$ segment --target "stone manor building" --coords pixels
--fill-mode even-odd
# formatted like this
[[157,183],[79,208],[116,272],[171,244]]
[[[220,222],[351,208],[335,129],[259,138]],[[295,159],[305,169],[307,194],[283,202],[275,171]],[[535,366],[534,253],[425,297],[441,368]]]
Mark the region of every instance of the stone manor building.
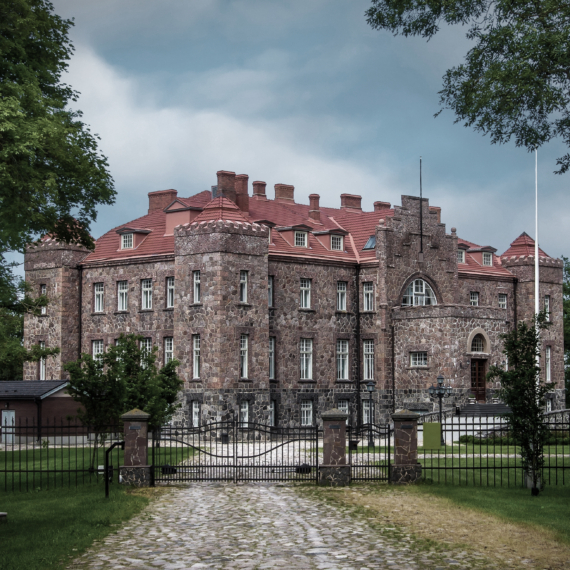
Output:
[[[430,207],[428,200],[404,195],[400,206],[377,200],[372,211],[362,211],[360,195],[340,194],[340,208],[321,207],[318,194],[309,195],[310,205],[295,203],[294,186],[276,183],[274,200],[266,195],[266,182],[255,181],[250,196],[247,176],[219,170],[216,186],[185,199],[172,190],[150,192],[148,214],[110,230],[97,240],[94,252],[46,238],[25,253],[26,279],[38,294],[46,293],[51,302],[42,315],[25,317],[25,345],[61,346],[60,355],[25,365],[25,380],[65,380],[62,365],[85,352],[97,356],[122,333],[140,333],[145,347],[158,347],[158,362],[179,359],[184,388],[178,421],[190,426],[234,417],[276,425],[310,425],[319,421],[320,413],[335,406],[350,413],[351,423],[384,420],[393,409],[433,410],[427,390],[441,373],[454,392],[447,404],[463,405],[472,393],[480,402],[491,402],[498,386],[484,381],[489,365],[507,366],[499,335],[512,329],[519,320],[532,318],[534,307],[534,241],[523,232],[501,256],[490,245],[478,245],[459,237],[453,227],[447,232],[439,207]],[[549,408],[563,408],[563,377],[562,262],[540,251],[540,302],[549,312],[552,327],[542,337],[542,371],[552,388]],[[366,384],[374,381],[373,405],[370,411]]]

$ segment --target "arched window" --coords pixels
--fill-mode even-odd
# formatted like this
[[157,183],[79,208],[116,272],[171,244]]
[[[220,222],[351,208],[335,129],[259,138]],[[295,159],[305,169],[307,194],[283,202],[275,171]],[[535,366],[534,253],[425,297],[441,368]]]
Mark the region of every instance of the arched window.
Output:
[[482,334],[478,334],[473,338],[471,346],[471,352],[484,352],[485,342],[485,340]]
[[405,292],[403,299],[402,306],[413,306],[434,305],[438,304],[432,288],[427,282],[422,279],[416,279],[410,283]]

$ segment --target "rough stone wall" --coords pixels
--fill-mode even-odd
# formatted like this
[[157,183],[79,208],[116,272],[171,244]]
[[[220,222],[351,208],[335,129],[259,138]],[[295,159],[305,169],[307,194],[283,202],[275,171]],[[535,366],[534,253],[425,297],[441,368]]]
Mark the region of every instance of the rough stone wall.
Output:
[[459,278],[459,304],[465,306],[470,306],[470,292],[479,292],[479,307],[491,307],[497,309],[499,306],[499,294],[503,293],[507,295],[507,309],[502,309],[506,321],[514,322],[515,295],[516,287],[514,282],[514,278],[498,279],[495,276],[484,279],[478,277],[461,275]]

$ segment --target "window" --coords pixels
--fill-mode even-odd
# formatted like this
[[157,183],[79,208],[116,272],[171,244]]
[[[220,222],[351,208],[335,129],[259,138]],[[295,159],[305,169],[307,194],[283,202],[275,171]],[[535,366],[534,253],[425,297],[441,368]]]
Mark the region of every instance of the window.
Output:
[[457,262],[460,263],[465,263],[465,251],[461,249],[458,249],[457,252]]
[[491,266],[493,265],[492,256],[493,258],[492,253],[487,252],[483,252],[482,257],[484,266]]
[[239,296],[239,301],[242,303],[247,303],[248,299],[248,271],[243,271],[243,269],[240,273]]
[[551,412],[552,410],[552,401],[551,399],[547,399],[546,402],[546,412]]
[[275,337],[269,337],[269,379],[271,380],[275,379]]
[[94,360],[101,361],[104,350],[104,347],[103,340],[96,340],[92,341],[92,355]]
[[374,402],[370,402],[370,400],[363,400],[362,404],[363,408],[363,419],[362,417],[363,424],[369,424],[373,423],[374,413]]
[[240,378],[248,379],[248,335],[243,333],[240,337]]
[[243,401],[240,403],[239,414],[239,419],[241,426],[242,427],[246,427],[248,425],[249,421],[249,401]]
[[104,311],[104,283],[94,283],[94,312],[99,313]]
[[374,290],[373,283],[369,282],[363,284],[363,293],[364,307],[364,311],[374,311],[374,301],[373,294]]
[[546,313],[547,322],[548,321],[550,321],[550,295],[546,295],[544,298],[544,310]]
[[128,311],[128,281],[120,281],[117,283],[118,299],[118,305],[117,307],[118,311]]
[[268,280],[268,306],[273,308],[274,304],[274,277],[269,275]]
[[[45,296],[47,293],[47,287],[45,284],[41,284],[40,287],[40,295]],[[42,306],[41,309],[41,315],[46,315],[47,313],[47,306]]]
[[364,366],[364,380],[374,380],[374,340],[363,340]]
[[193,347],[193,378],[196,379],[200,378],[200,369],[201,365],[200,356],[200,335],[192,335]]
[[192,427],[196,428],[200,426],[200,402],[196,400],[192,400],[194,401],[191,401],[191,417]]
[[295,246],[300,247],[307,247],[307,232],[296,231],[295,234]]
[[343,251],[343,236],[333,235],[331,235],[331,248],[332,250]]
[[300,339],[300,376],[301,380],[312,380],[312,373],[313,343],[313,339]]
[[337,311],[346,311],[347,289],[347,282],[337,282]]
[[303,400],[301,403],[301,426],[313,426],[313,400]]
[[175,277],[167,277],[166,282],[166,287],[167,291],[166,298],[166,308],[174,308],[174,297]]
[[337,380],[349,380],[348,371],[348,340],[337,340]]
[[303,308],[307,308],[307,309],[311,307],[311,279],[301,278],[300,283],[300,307]]
[[416,279],[409,284],[404,294],[402,305],[405,306],[432,306],[437,304],[437,302],[433,289],[427,282],[422,279]]
[[499,301],[499,308],[506,309],[507,307],[507,294],[501,293],[498,295]]
[[173,348],[173,337],[165,337],[164,340],[164,361],[165,365],[172,361],[174,359]]
[[373,235],[371,236],[370,236],[363,248],[363,250],[370,250],[375,249],[376,243],[376,237],[377,236]]
[[548,384],[552,381],[551,376],[551,347],[546,345],[545,350],[545,380]]
[[145,279],[141,281],[141,290],[142,294],[141,305],[142,310],[152,310],[152,279]]
[[485,341],[483,336],[480,334],[478,334],[473,338],[471,346],[471,352],[484,352],[485,345]]
[[140,343],[141,355],[141,366],[145,369],[146,365],[145,357],[149,355],[152,351],[152,339],[150,338],[143,338]]
[[133,248],[133,236],[132,232],[127,234],[122,234],[121,239],[121,249],[129,249]]
[[[349,400],[345,399],[339,399],[337,403],[337,409],[346,414],[349,416],[350,415],[349,410]],[[347,426],[349,422],[349,418],[346,419]]]
[[477,292],[470,292],[470,305],[473,306],[479,306],[479,293]]
[[423,351],[417,352],[410,352],[410,367],[418,367],[427,366],[428,364],[427,352]]
[[269,409],[269,425],[274,428],[277,424],[276,419],[276,409],[277,405],[275,400],[271,400],[270,402]]
[[201,278],[200,271],[198,270],[193,272],[194,297],[194,303],[196,304],[201,302]]
[[[46,380],[46,357],[44,356],[40,358],[39,365],[39,380]],[[40,341],[39,346],[42,350],[46,348],[45,343],[44,341]]]

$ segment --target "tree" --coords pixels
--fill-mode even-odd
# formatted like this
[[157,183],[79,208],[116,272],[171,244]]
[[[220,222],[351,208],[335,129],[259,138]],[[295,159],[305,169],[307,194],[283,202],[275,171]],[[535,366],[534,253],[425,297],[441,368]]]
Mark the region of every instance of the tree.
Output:
[[0,306],[11,308],[19,304],[18,289],[12,266],[5,258],[9,252],[23,252],[26,246],[47,233],[66,243],[77,243],[93,248],[93,240],[89,233],[90,222],[96,219],[96,207],[100,204],[113,204],[115,193],[106,158],[98,153],[97,138],[81,120],[81,112],[72,110],[68,105],[77,101],[78,93],[60,80],[74,49],[67,35],[73,21],[63,19],[53,13],[53,5],[47,0],[0,0]]
[[570,260],[562,255],[562,259],[564,263],[563,274],[563,316],[564,338],[565,379],[566,403],[566,408],[570,408]]
[[[375,29],[381,29],[406,36],[419,36],[430,39],[438,32],[442,24],[470,26],[466,37],[475,44],[467,53],[464,63],[447,71],[443,79],[443,89],[439,92],[441,110],[448,108],[456,113],[456,121],[490,136],[492,143],[505,143],[514,137],[517,146],[525,147],[530,151],[559,136],[570,147],[570,4],[562,0],[428,0],[372,0],[372,7],[366,11],[367,22]],[[558,175],[570,169],[570,153],[557,159]]]
[[103,444],[109,427],[118,425],[121,415],[136,407],[150,414],[149,425],[150,430],[159,428],[169,421],[177,408],[177,397],[183,383],[175,371],[180,362],[173,360],[159,370],[156,366],[157,348],[147,351],[140,346],[143,337],[131,334],[120,336],[116,345],[110,347],[98,360],[85,353],[76,361],[68,363],[63,367],[71,374],[67,390],[74,400],[81,404],[83,409],[78,409],[78,417],[83,424],[90,427],[96,435],[92,463],[93,468],[98,443]]
[[532,326],[522,320],[514,330],[500,336],[504,343],[504,352],[507,356],[509,364],[508,370],[492,365],[486,379],[500,381],[500,397],[511,408],[511,413],[505,416],[513,437],[519,447],[524,471],[532,477],[532,495],[538,495],[540,485],[540,476],[544,464],[543,447],[550,435],[548,427],[544,422],[543,414],[546,404],[545,397],[552,387],[546,384],[540,377],[540,368],[538,361],[541,352],[540,339],[540,331],[546,329],[550,324],[547,320],[546,312],[542,312],[536,318]]

